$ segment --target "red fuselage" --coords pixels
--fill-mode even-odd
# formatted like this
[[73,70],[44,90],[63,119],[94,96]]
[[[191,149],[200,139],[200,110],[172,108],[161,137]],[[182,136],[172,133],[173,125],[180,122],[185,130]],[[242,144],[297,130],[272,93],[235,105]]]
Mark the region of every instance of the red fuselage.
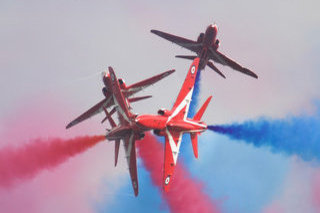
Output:
[[171,119],[170,116],[156,115],[139,115],[135,120],[136,124],[143,129],[147,131],[151,129],[163,131],[167,128],[170,130],[180,132],[201,132],[207,129],[207,125],[205,123],[186,118],[185,120],[183,119]]
[[209,59],[208,55],[209,47],[212,47],[216,51],[219,45],[216,42],[216,38],[218,30],[217,26],[215,25],[209,25],[206,30],[203,37],[202,43],[202,47],[201,51],[197,53],[197,54],[200,59],[199,69],[204,69]]
[[114,101],[118,108],[118,113],[121,118],[121,125],[117,126],[107,133],[106,138],[110,140],[114,140],[123,138],[126,134],[130,134],[133,132],[137,135],[138,135],[142,132],[135,122],[136,115],[130,112],[128,108],[129,108],[129,104],[127,99],[124,96],[124,95],[121,90],[122,90],[121,85],[125,85],[123,81],[121,84],[122,78],[121,80],[116,78],[114,71],[108,73],[110,74],[104,76],[103,80],[105,84],[111,91],[113,98]]
[[213,46],[213,44],[215,44],[217,32],[218,32],[218,29],[216,25],[209,25],[206,30],[204,36],[203,42],[203,46],[210,47],[208,46]]

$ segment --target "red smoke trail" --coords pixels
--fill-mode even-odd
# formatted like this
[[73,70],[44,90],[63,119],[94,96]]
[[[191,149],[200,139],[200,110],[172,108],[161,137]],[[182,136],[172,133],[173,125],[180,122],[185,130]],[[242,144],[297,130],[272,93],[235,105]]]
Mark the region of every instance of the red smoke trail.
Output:
[[162,192],[163,196],[168,203],[169,207],[172,212],[219,212],[217,205],[214,203],[212,201],[208,195],[204,194],[201,184],[197,183],[193,180],[191,178],[188,172],[181,167],[181,162],[177,164],[175,172],[173,181],[171,184],[170,192],[166,193],[162,190],[162,178],[163,172],[164,152],[163,145],[155,139],[156,138],[149,133],[147,133],[144,139],[140,142],[136,143],[139,149],[139,155],[142,159],[143,163],[147,170],[151,173],[151,177],[154,184],[159,187]]
[[14,185],[17,181],[26,180],[31,178],[44,169],[51,169],[68,160],[69,158],[85,151],[99,142],[103,141],[106,137],[102,136],[88,136],[78,137],[71,139],[49,139],[45,140],[41,139],[37,139],[18,148],[8,147],[0,149],[0,187],[8,188]]

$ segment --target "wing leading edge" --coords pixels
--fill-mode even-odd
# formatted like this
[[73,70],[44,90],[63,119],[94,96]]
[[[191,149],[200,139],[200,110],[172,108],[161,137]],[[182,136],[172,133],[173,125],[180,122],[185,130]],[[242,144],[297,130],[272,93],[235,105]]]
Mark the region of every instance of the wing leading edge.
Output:
[[[252,71],[242,66],[226,56],[218,51],[210,51],[211,52],[210,56],[210,60],[211,59],[216,62],[221,64],[224,65],[231,67],[233,69],[242,73],[250,76],[254,78],[258,78],[258,76]],[[214,54],[212,53],[214,52]]]
[[196,41],[191,40],[181,37],[167,33],[161,31],[155,30],[151,30],[151,33],[153,33],[163,38],[176,44],[189,50],[197,53],[198,52],[201,50],[201,43],[197,43]]
[[104,99],[97,104],[92,107],[88,110],[72,121],[66,126],[66,129],[70,128],[75,125],[97,114],[103,111],[104,108],[107,108],[113,105],[114,104],[113,100],[111,96],[108,96],[110,97]]

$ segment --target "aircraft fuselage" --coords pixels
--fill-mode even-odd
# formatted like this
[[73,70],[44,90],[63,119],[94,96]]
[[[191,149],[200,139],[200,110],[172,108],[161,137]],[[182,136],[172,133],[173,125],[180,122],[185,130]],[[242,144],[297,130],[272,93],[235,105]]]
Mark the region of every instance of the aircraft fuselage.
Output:
[[176,120],[178,119],[171,120],[170,117],[159,115],[139,115],[135,120],[136,124],[140,127],[146,130],[150,130],[151,129],[163,131],[167,128],[174,131],[185,132],[201,132],[207,129],[207,125],[205,123],[186,118],[185,120],[183,119]]
[[216,37],[218,30],[216,25],[209,25],[206,30],[204,35],[203,42],[202,41],[203,46],[209,48],[207,47],[213,46],[214,43],[215,45]]
[[209,25],[206,30],[203,37],[202,44],[202,48],[200,52],[197,52],[198,57],[200,58],[199,69],[204,69],[208,62],[209,58],[208,52],[210,47],[212,47],[215,51],[218,47],[218,45],[216,45],[216,38],[218,30],[216,25]]

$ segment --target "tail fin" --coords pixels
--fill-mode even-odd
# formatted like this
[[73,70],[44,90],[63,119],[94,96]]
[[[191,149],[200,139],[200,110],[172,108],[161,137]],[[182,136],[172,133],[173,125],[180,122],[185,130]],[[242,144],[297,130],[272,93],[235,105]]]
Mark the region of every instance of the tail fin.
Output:
[[209,61],[207,64],[208,66],[216,72],[222,77],[226,79],[225,75],[211,62]]
[[194,60],[197,56],[193,56],[179,55],[174,56],[177,58],[181,58],[190,60]]
[[[205,102],[200,109],[196,114],[193,119],[193,120],[198,121],[200,121],[208,105],[212,98],[212,96],[210,96]],[[195,158],[198,158],[198,133],[190,133],[191,140],[194,154]]]
[[191,140],[194,154],[195,158],[198,158],[198,134],[196,133],[190,133]]
[[208,105],[212,98],[212,96],[210,96],[205,102],[200,109],[196,114],[193,119],[193,120],[200,121]]
[[120,139],[119,139],[115,141],[115,168],[117,166],[118,158],[120,143]]
[[[107,119],[109,122],[112,128],[116,127],[116,123],[114,121],[111,116],[111,113],[107,113],[109,112],[105,109],[107,108],[103,108],[105,112],[106,116],[106,118],[101,122],[103,122]],[[117,139],[115,142],[115,166],[117,166],[118,158],[120,143],[120,139]],[[111,110],[112,114],[117,110],[113,110],[112,111]]]

